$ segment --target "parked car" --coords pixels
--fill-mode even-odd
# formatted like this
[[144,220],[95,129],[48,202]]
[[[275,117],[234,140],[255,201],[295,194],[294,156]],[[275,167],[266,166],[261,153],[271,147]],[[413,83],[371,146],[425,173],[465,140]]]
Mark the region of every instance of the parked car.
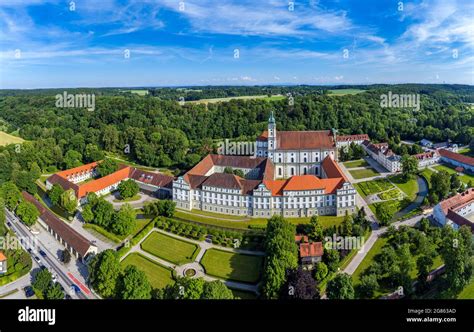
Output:
[[37,263],[41,265],[41,260],[38,256],[34,256],[34,259]]
[[7,226],[12,227],[12,226],[11,222],[7,222]]
[[57,282],[57,276],[54,274],[52,274],[52,282],[55,283]]
[[24,287],[25,296],[28,298],[29,298],[35,295],[35,294],[31,286],[28,286]]
[[39,253],[42,257],[46,257],[47,255],[44,251],[40,249],[39,252]]
[[71,287],[71,290],[75,293],[77,293],[81,292],[80,288],[75,284],[73,284],[69,287]]

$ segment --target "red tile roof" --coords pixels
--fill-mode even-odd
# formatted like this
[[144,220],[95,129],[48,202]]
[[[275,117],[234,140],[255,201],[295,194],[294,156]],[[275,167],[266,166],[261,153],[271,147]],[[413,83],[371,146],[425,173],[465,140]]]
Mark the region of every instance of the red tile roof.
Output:
[[[334,139],[332,133],[328,129],[323,131],[277,131],[277,149],[284,150],[299,150],[308,149],[331,148],[335,148]],[[268,138],[268,131],[264,131],[261,135],[257,137],[257,140],[262,141],[266,141]]]
[[300,243],[300,257],[321,257],[323,254],[323,249],[322,242],[313,242],[311,243]]
[[366,134],[356,134],[352,135],[346,135],[336,136],[337,143],[338,142],[349,142],[362,140],[370,140],[369,136]]
[[67,177],[72,175],[76,175],[80,173],[87,173],[93,171],[98,165],[99,162],[95,162],[84,165],[74,168],[58,172],[56,174],[64,178],[68,178]]
[[295,235],[295,242],[299,243],[302,242],[308,242],[308,236],[306,235]]
[[450,159],[457,161],[457,162],[472,166],[474,166],[474,158],[457,153],[444,149],[439,149],[438,151],[441,156]]
[[83,257],[87,254],[89,250],[92,245],[87,239],[65,223],[65,222],[61,220],[54,214],[50,210],[46,208],[35,198],[27,192],[23,191],[22,194],[25,200],[33,204],[37,208],[40,213],[40,218],[61,238],[70,246]]
[[322,161],[322,166],[327,177],[330,178],[341,178],[348,182],[348,181],[345,175],[339,166],[336,161],[334,161],[329,155]]
[[438,154],[434,151],[428,151],[430,152],[419,153],[421,154],[416,154],[412,157],[414,157],[418,160],[430,159],[436,156]]
[[474,188],[469,188],[469,189],[463,192],[464,193],[459,193],[439,203],[445,215],[446,213],[447,215],[449,209],[454,210],[455,210],[459,208],[465,204],[473,200],[474,200]]
[[313,175],[302,175],[298,176],[293,176],[287,181],[285,187],[284,185],[284,190],[292,191],[299,190],[307,190],[322,189],[323,187],[321,180],[317,177]]
[[79,186],[79,189],[77,193],[77,197],[80,198],[87,196],[88,193],[97,192],[108,187],[128,178],[131,170],[131,168],[127,166],[122,168],[115,172],[105,176],[93,181],[88,182]]
[[141,170],[134,168],[130,168],[130,178],[142,183],[152,185],[163,188],[167,188],[172,189],[172,183],[174,179],[172,176],[168,176],[160,173],[155,173]]
[[4,252],[0,252],[0,263],[2,261],[6,261],[7,259],[7,257],[2,253]]

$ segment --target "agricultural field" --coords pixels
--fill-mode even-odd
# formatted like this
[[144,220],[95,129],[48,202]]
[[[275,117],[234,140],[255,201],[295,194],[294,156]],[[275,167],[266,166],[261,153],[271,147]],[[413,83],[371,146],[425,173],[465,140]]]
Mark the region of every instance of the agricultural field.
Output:
[[365,91],[366,90],[356,89],[331,89],[333,90],[329,90],[329,95],[337,96],[348,95],[352,95],[360,93]]
[[10,134],[0,131],[0,146],[3,146],[11,144],[23,143],[25,141],[20,137],[14,136]]
[[198,100],[190,101],[187,103],[198,104],[205,104],[223,102],[228,102],[228,101],[237,99],[241,100],[262,99],[268,101],[278,100],[282,100],[286,98],[285,96],[281,95],[275,95],[271,96],[265,95],[256,95],[254,96],[242,96],[230,97],[220,98],[202,99]]
[[235,253],[214,249],[208,249],[204,255],[201,262],[207,274],[223,279],[249,283],[256,283],[260,280],[263,266],[263,257],[261,256],[247,255]]
[[370,195],[389,190],[395,188],[388,180],[384,179],[377,179],[375,180],[374,180],[363,182],[356,183],[355,186],[357,190],[362,197],[366,197]]
[[187,263],[192,262],[199,251],[198,245],[172,237],[158,232],[152,232],[141,244],[141,249],[155,256],[167,261],[180,265]]
[[369,165],[365,160],[361,159],[360,160],[350,161],[344,162],[343,164],[346,168],[350,169],[348,168],[364,167]]
[[368,167],[369,168],[357,169],[353,170],[349,170],[350,173],[354,179],[360,179],[373,177],[378,175],[381,173],[378,173],[375,169]]
[[145,273],[152,287],[160,289],[165,287],[174,283],[173,275],[171,270],[151,260],[144,256],[137,253],[131,253],[121,262],[121,266],[124,268],[129,265],[133,265]]

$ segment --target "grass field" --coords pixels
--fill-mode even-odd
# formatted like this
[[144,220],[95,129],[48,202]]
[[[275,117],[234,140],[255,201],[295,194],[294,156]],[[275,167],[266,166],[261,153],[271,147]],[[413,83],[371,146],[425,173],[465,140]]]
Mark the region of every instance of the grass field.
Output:
[[355,186],[360,195],[364,197],[384,191],[394,188],[394,187],[388,180],[384,179],[378,179],[374,180],[363,182],[356,183]]
[[263,257],[259,256],[247,255],[223,251],[214,249],[206,250],[201,262],[207,274],[223,279],[251,283],[256,283],[260,280],[263,263]]
[[[214,226],[233,229],[248,230],[250,225],[266,225],[269,219],[261,218],[256,218],[243,220],[227,220],[219,219],[215,217],[211,218],[201,214],[197,215],[178,210],[175,213],[175,218],[182,221],[189,221],[206,225]],[[338,225],[342,223],[344,217],[330,216],[319,216],[319,223],[325,228],[329,227],[333,225]],[[309,223],[310,218],[305,217],[303,218],[285,218],[290,222],[296,225]],[[230,217],[229,219],[236,216],[218,215],[222,218]]]
[[[443,170],[449,173],[450,174],[457,174],[457,172],[452,167],[445,165],[437,165],[439,166],[434,166],[434,169],[441,171]],[[474,182],[474,176],[466,174],[464,174],[458,177],[463,182],[467,184],[470,181]]]
[[363,167],[368,166],[368,164],[365,160],[361,159],[360,160],[350,161],[344,162],[343,164],[346,168],[350,169],[349,168]]
[[267,101],[276,100],[281,100],[286,98],[285,96],[281,95],[274,95],[269,97],[268,95],[256,95],[254,96],[241,96],[231,97],[219,98],[203,99],[192,101],[190,101],[187,103],[200,104],[216,103],[221,102],[227,102],[234,99],[246,100],[257,99],[262,99]]
[[362,274],[373,262],[374,257],[381,252],[383,246],[387,243],[387,239],[382,237],[379,237],[374,244],[352,275],[353,284],[356,285],[360,283],[360,278]]
[[410,200],[414,200],[418,192],[418,184],[416,180],[417,179],[410,179],[409,181],[405,181],[400,173],[397,175],[389,177],[389,180],[393,183],[401,190],[407,195]]
[[354,179],[360,179],[372,177],[379,175],[381,173],[379,173],[372,168],[365,168],[363,169],[349,170],[350,174],[352,175]]
[[148,95],[149,91],[145,89],[133,89],[129,90],[124,90],[121,92],[129,92],[133,94],[136,94],[142,96]]
[[142,197],[138,194],[136,195],[135,196],[123,199],[114,199],[113,202],[120,203],[131,202],[139,200]]
[[333,90],[329,90],[329,95],[337,96],[348,95],[352,95],[360,93],[365,91],[366,90],[356,89],[331,89]]
[[0,146],[4,146],[6,145],[20,143],[24,142],[24,140],[22,138],[15,136],[9,134],[2,131],[0,131]]
[[133,265],[145,273],[152,287],[160,289],[165,287],[174,283],[172,272],[171,270],[159,264],[152,261],[146,257],[137,253],[131,253],[121,262],[121,266],[124,268],[129,265]]
[[465,148],[463,149],[459,149],[458,152],[460,154],[466,155],[467,156],[474,157],[474,151],[473,151],[469,148]]
[[158,232],[152,232],[141,244],[141,248],[145,251],[149,253],[172,263],[180,265],[193,261],[199,250],[198,246],[192,243],[180,240],[163,234]]

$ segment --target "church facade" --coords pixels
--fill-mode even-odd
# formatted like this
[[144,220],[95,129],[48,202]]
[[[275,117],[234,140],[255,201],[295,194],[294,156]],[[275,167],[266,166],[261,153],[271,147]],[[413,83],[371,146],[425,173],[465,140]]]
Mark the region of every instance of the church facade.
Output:
[[314,215],[333,215],[342,216],[346,213],[354,213],[356,209],[356,191],[337,164],[337,140],[335,131],[285,131],[277,132],[273,112],[269,119],[268,130],[257,138],[256,156],[234,156],[210,154],[183,176],[179,177],[173,181],[173,199],[180,209],[191,210],[195,209],[210,212],[234,215],[267,218],[277,214],[286,217],[310,217]]

